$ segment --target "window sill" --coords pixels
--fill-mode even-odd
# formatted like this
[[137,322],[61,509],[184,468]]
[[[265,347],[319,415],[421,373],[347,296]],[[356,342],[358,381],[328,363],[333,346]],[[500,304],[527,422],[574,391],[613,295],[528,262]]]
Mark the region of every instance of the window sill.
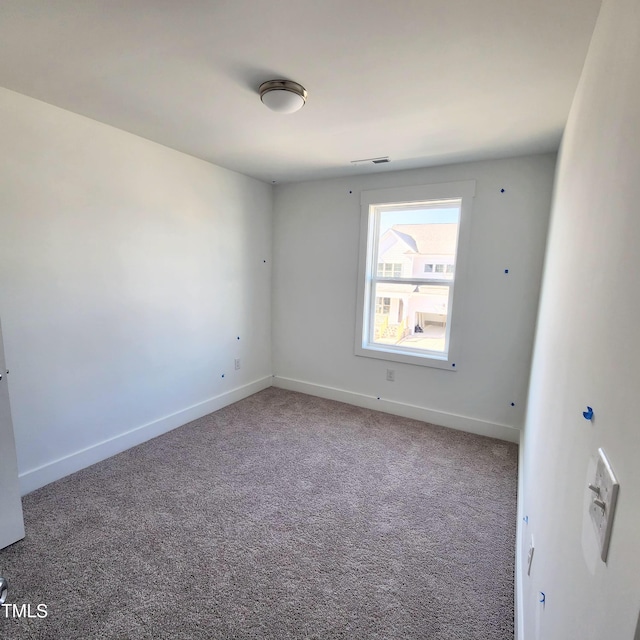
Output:
[[368,345],[366,346],[357,346],[355,350],[355,355],[365,357],[426,367],[435,368],[452,371],[456,371],[456,361],[451,358],[451,354],[420,354],[410,351],[398,348],[391,348],[382,345],[378,346]]

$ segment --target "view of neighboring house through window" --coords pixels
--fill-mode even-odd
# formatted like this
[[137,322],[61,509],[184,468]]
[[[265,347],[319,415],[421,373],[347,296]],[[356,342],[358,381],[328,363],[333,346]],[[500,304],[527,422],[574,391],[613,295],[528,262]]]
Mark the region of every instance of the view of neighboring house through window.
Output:
[[356,354],[410,362],[417,360],[448,361],[451,333],[451,324],[458,244],[463,197],[400,201],[368,204],[366,211],[366,264],[361,289],[363,296],[361,339],[356,343]]
[[405,348],[441,354],[447,351],[447,328],[457,244],[460,200],[415,203],[400,209],[393,205],[375,207],[376,240],[374,244],[376,273],[372,278],[371,286],[376,299],[373,321],[369,328],[369,339],[372,343],[390,346],[401,345]]

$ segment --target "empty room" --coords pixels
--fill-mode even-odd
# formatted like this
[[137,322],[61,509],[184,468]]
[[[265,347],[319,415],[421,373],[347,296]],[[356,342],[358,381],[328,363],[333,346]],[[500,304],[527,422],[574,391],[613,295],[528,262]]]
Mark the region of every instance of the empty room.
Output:
[[342,0],[130,0],[5,0],[0,10],[0,639],[182,639],[640,640],[640,429],[632,398],[640,387],[640,179],[640,2],[636,0]]

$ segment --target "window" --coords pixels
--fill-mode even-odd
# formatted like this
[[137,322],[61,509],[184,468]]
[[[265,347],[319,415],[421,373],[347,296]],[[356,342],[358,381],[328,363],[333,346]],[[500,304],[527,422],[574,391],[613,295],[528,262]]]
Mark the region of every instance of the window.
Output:
[[[454,272],[454,264],[443,264],[445,263],[435,264],[429,263],[424,265],[423,273],[427,273],[450,274]],[[380,272],[380,268],[378,268],[378,276],[382,275]]]
[[375,311],[376,315],[388,315],[390,311],[391,299],[387,297],[377,297],[376,300],[376,309]]
[[455,370],[456,337],[453,310],[461,307],[465,283],[455,273],[462,273],[460,266],[465,258],[466,219],[475,190],[475,182],[461,182],[364,192],[361,194],[362,212],[360,262],[358,289],[358,314],[356,332],[356,354],[371,357]]
[[402,263],[378,263],[377,268],[377,275],[381,277],[400,277],[402,274]]

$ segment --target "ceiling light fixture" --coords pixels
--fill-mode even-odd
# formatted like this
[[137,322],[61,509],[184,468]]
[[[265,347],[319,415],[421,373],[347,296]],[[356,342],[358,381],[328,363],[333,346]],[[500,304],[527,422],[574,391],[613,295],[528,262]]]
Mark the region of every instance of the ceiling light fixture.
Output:
[[267,81],[260,85],[259,90],[261,101],[270,109],[276,112],[283,113],[292,113],[302,108],[306,102],[307,92],[303,86],[293,81],[281,79]]

